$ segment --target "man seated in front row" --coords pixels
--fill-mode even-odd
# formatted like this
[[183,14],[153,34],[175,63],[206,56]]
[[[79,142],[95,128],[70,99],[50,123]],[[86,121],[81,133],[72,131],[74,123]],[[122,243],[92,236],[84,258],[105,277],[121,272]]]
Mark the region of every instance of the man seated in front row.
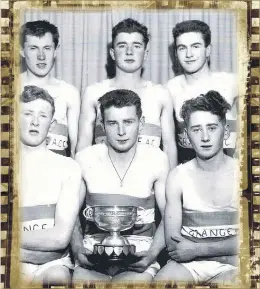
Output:
[[180,165],[174,170],[169,173],[166,189],[165,230],[166,243],[171,259],[157,275],[155,280],[165,280],[205,282],[232,281],[237,272],[238,234],[238,198],[235,183],[235,177],[238,166],[236,160],[223,153],[223,140],[228,137],[228,129],[226,123],[226,113],[230,106],[217,91],[209,91],[208,93],[187,101],[182,105],[181,116],[185,121],[186,127],[185,131],[196,153],[196,157],[188,162]]
[[72,245],[77,265],[74,271],[73,281],[128,281],[132,280],[145,281],[150,281],[160,268],[156,260],[157,256],[165,245],[163,220],[156,231],[154,219],[156,201],[163,216],[165,205],[165,183],[169,168],[167,155],[158,148],[138,143],[137,139],[139,131],[143,129],[141,101],[137,94],[129,90],[122,89],[109,91],[99,99],[102,121],[106,137],[106,142],[88,147],[76,154],[76,159],[80,164],[85,185],[87,190],[86,199],[87,208],[99,205],[125,205],[138,207],[138,215],[134,227],[127,233],[129,242],[136,246],[136,257],[141,258],[136,262],[129,265],[126,270],[108,267],[104,269],[104,264],[95,265],[90,262],[88,256],[92,253],[94,244],[100,242],[100,235],[102,231],[97,228],[92,218],[92,214],[88,214],[85,233],[83,237],[79,226],[76,226],[72,237]]
[[53,117],[55,110],[54,101],[46,90],[34,86],[25,86],[20,99],[20,129],[21,151],[20,169],[21,175],[20,207],[21,209],[21,255],[20,257],[23,280],[31,282],[37,281],[45,283],[67,283],[71,280],[70,269],[74,269],[67,249],[78,213],[83,199],[79,197],[81,177],[80,168],[76,161],[50,151],[47,148],[46,140],[49,129],[53,127],[55,123]]

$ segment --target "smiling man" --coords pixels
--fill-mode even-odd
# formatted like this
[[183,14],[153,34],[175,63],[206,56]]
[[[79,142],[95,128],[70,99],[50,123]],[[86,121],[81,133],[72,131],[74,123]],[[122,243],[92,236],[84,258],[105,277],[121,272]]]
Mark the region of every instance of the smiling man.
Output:
[[47,284],[67,284],[71,279],[70,269],[74,269],[68,251],[68,246],[79,209],[83,200],[79,194],[80,190],[81,172],[79,167],[76,161],[57,154],[47,149],[46,140],[48,132],[56,124],[53,116],[55,112],[54,102],[51,96],[44,90],[35,86],[26,86],[20,98],[20,138],[21,142],[20,167],[20,196],[19,196],[21,215],[21,260],[22,264],[21,269],[22,276],[25,281],[38,281]]
[[110,54],[115,63],[116,70],[116,74],[114,78],[105,80],[99,83],[96,83],[87,87],[83,97],[82,102],[79,126],[79,139],[77,147],[77,152],[94,143],[99,143],[105,140],[105,133],[101,124],[101,118],[98,100],[102,95],[109,91],[117,89],[130,89],[135,92],[140,96],[142,104],[143,116],[145,119],[145,124],[138,138],[138,142],[154,146],[159,147],[162,140],[162,146],[163,150],[168,156],[171,167],[177,166],[177,153],[175,140],[174,125],[172,115],[173,109],[172,102],[167,90],[160,85],[156,85],[149,81],[145,81],[141,76],[143,65],[148,53],[148,47],[149,37],[147,27],[132,19],[128,18],[118,23],[112,30],[112,47],[110,50]]
[[184,121],[180,115],[180,111],[183,104],[186,100],[191,99],[212,90],[218,91],[231,106],[231,110],[227,114],[227,123],[229,126],[230,134],[229,138],[224,140],[224,147],[226,155],[233,156],[235,151],[237,134],[236,122],[237,116],[237,107],[238,85],[236,77],[234,74],[223,72],[211,72],[209,65],[211,50],[211,32],[209,26],[204,22],[197,20],[189,20],[177,24],[173,29],[174,47],[174,51],[179,63],[184,73],[172,79],[167,83],[167,87],[172,97],[177,123],[178,147],[178,155],[180,163],[187,161],[195,157],[195,153],[188,138],[185,137],[184,130]]
[[217,91],[209,91],[208,93],[185,102],[181,111],[181,115],[185,122],[185,131],[196,154],[195,158],[185,163],[180,165],[169,173],[166,186],[165,231],[165,237],[168,251],[171,258],[167,264],[156,276],[157,281],[164,280],[203,282],[218,282],[233,280],[237,273],[238,259],[238,230],[239,226],[238,209],[238,194],[236,184],[238,165],[236,160],[223,153],[223,141],[229,134],[226,122],[226,113],[230,106]]
[[80,108],[80,98],[78,90],[73,86],[61,80],[55,78],[50,75],[52,69],[56,58],[59,45],[59,33],[57,27],[45,20],[26,22],[21,28],[20,37],[21,55],[24,59],[26,67],[26,71],[21,74],[21,89],[27,85],[35,85],[48,91],[53,98],[55,103],[55,114],[56,124],[52,131],[48,136],[48,148],[57,153],[65,155],[69,139],[70,145],[70,150],[69,155],[74,158],[77,140],[78,128],[78,123]]
[[91,212],[86,222],[86,228],[83,234],[80,227],[76,226],[73,234],[72,245],[77,265],[73,276],[74,282],[81,281],[151,281],[161,266],[155,260],[164,246],[163,220],[156,231],[155,222],[155,201],[163,217],[165,204],[165,183],[169,168],[166,154],[156,147],[143,145],[138,142],[138,134],[143,125],[142,118],[141,101],[137,94],[129,90],[112,90],[99,99],[101,115],[107,142],[88,147],[75,155],[81,167],[85,185],[86,195],[86,202],[88,210],[95,206],[120,205],[138,207],[138,215],[134,227],[126,232],[129,242],[136,246],[136,256],[140,259],[126,268],[115,268],[98,263],[92,265],[88,258],[92,253],[94,244],[100,242],[105,235],[95,224]]

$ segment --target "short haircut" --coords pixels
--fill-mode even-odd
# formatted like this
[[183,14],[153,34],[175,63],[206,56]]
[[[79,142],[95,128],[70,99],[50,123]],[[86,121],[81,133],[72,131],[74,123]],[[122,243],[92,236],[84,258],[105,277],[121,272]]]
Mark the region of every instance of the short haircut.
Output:
[[35,21],[27,22],[21,26],[20,33],[20,43],[21,47],[24,47],[24,43],[26,42],[26,36],[29,35],[38,37],[42,37],[47,33],[51,33],[55,47],[55,49],[57,48],[59,41],[59,34],[58,29],[57,27],[46,20],[37,20],[39,21]]
[[143,36],[143,40],[145,44],[145,48],[146,48],[150,37],[148,33],[148,28],[144,25],[141,24],[137,21],[131,18],[127,18],[127,19],[121,21],[116,25],[113,27],[112,32],[112,47],[114,47],[114,41],[116,37],[118,34],[123,32],[126,33],[132,33],[136,32],[141,34]]
[[121,108],[129,106],[134,106],[136,109],[136,113],[139,119],[141,118],[142,114],[141,101],[139,96],[134,92],[130,90],[124,89],[116,89],[118,90],[113,90],[109,92],[108,92],[98,99],[98,100],[100,104],[100,108],[102,120],[104,121],[104,114],[105,110],[111,107]]
[[191,114],[197,111],[202,111],[209,112],[213,114],[218,116],[221,121],[225,122],[226,120],[226,115],[227,111],[231,109],[231,105],[219,94],[219,92],[211,90],[212,91],[208,91],[205,95],[201,94],[201,95],[195,98],[185,101],[181,109],[181,113],[180,114],[181,116],[184,120],[186,125],[188,125]]
[[20,101],[26,103],[39,99],[45,100],[45,101],[49,102],[52,107],[52,115],[54,115],[55,111],[55,106],[53,98],[51,97],[47,91],[43,89],[36,86],[30,85],[26,86],[25,86],[23,91],[20,96]]
[[187,20],[189,21],[184,21],[176,24],[176,26],[174,27],[172,32],[174,40],[174,47],[176,50],[177,37],[185,33],[192,32],[197,32],[201,33],[205,43],[205,47],[209,47],[207,46],[211,44],[211,32],[210,28],[205,22],[198,20]]

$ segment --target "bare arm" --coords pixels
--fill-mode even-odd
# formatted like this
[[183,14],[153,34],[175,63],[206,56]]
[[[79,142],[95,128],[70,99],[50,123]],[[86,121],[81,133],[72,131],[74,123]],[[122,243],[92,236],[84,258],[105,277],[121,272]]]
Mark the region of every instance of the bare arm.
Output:
[[164,247],[165,247],[164,228],[164,216],[166,201],[165,197],[165,193],[166,181],[169,170],[169,166],[168,161],[165,156],[165,158],[161,160],[161,164],[158,164],[158,167],[160,167],[160,173],[158,178],[154,186],[155,195],[157,204],[161,214],[162,219],[156,231],[155,235],[153,239],[153,242],[149,250],[150,254],[156,259],[156,258]]
[[162,219],[157,229],[151,245],[148,251],[144,251],[134,254],[138,257],[143,257],[139,262],[129,265],[129,269],[139,272],[144,272],[147,268],[157,257],[161,251],[165,246],[164,229],[163,220],[165,204],[165,184],[167,176],[169,169],[169,164],[166,155],[162,155],[162,157],[158,163],[158,168],[160,168],[160,173],[158,173],[157,179],[154,184],[154,188],[156,200],[157,203],[162,216]]
[[171,169],[177,166],[177,150],[175,136],[175,127],[173,117],[173,104],[170,96],[167,90],[165,89],[164,88],[165,94],[164,101],[162,110],[161,115],[162,140],[163,142],[163,150],[167,155],[169,160],[170,166]]
[[77,89],[73,87],[73,89],[69,97],[68,112],[67,111],[68,117],[68,124],[69,136],[71,148],[71,157],[74,158],[75,156],[75,152],[77,143],[78,133],[78,127],[80,108],[80,97],[79,93]]
[[20,251],[20,261],[22,262],[36,264],[38,265],[47,263],[48,262],[59,259],[62,257],[64,252],[54,251],[50,252],[38,251],[25,249],[21,248]]
[[181,233],[182,221],[182,201],[181,203],[182,192],[178,175],[178,168],[170,172],[167,179],[166,186],[166,203],[164,219],[165,238],[166,242],[167,248],[171,250],[176,243],[172,239],[173,236],[178,239],[182,239]]
[[80,115],[79,120],[79,129],[78,142],[77,146],[76,151],[79,152],[88,146],[91,146],[93,142],[94,134],[94,129],[97,113],[96,115],[96,110],[94,101],[89,92],[88,88],[86,88],[86,90],[82,98]]
[[28,231],[23,232],[22,237],[21,248],[39,251],[52,251],[64,249],[68,246],[74,226],[79,209],[81,205],[80,201],[81,201],[79,194],[80,186],[81,174],[79,166],[75,163],[71,167],[63,181],[60,196],[56,206],[55,217],[55,223],[54,227],[42,230]]

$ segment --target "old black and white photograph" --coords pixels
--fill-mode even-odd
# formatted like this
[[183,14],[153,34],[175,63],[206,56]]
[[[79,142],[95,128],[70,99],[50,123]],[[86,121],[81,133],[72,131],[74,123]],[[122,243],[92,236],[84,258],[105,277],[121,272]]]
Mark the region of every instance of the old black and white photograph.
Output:
[[158,10],[123,8],[106,10],[61,10],[28,9],[21,12],[20,27],[20,85],[19,89],[20,179],[19,195],[20,217],[20,262],[21,278],[28,284],[41,283],[47,285],[92,284],[96,282],[155,283],[182,282],[207,285],[212,283],[235,284],[239,279],[239,207],[240,125],[239,60],[238,17],[236,11],[220,9],[186,9]]

